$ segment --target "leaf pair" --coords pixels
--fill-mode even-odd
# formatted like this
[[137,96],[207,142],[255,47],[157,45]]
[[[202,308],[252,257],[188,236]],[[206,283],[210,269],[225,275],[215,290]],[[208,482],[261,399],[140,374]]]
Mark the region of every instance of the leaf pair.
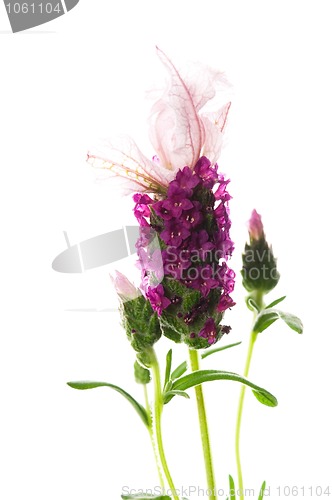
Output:
[[[182,362],[172,373],[172,350],[170,350],[166,357],[166,364],[164,388],[163,394],[164,404],[166,404],[172,400],[174,396],[182,396],[188,398],[190,397],[185,391],[188,389],[206,382],[221,380],[230,380],[241,383],[252,388],[254,395],[261,403],[271,407],[277,406],[277,399],[270,393],[264,389],[254,384],[245,378],[235,373],[217,370],[201,370],[185,375],[184,374],[188,368],[187,362]],[[67,383],[71,387],[75,389],[82,390],[92,389],[100,387],[109,387],[122,395],[132,406],[138,414],[147,428],[150,426],[149,418],[146,409],[134,398],[127,392],[119,386],[106,382],[84,381],[72,381]],[[202,359],[221,351],[239,345],[240,342],[209,350],[202,354]]]
[[251,382],[247,379],[235,373],[217,370],[199,370],[186,375],[174,381],[169,391],[164,394],[164,400],[166,404],[172,399],[177,391],[182,392],[190,388],[201,384],[207,382],[219,380],[229,380],[241,383],[253,389],[253,392],[258,401],[267,406],[274,407],[278,404],[277,400],[271,393]]
[[262,310],[260,312],[252,298],[248,299],[247,303],[249,308],[254,308],[258,313],[253,329],[254,333],[259,333],[263,331],[273,324],[276,320],[281,319],[293,330],[300,334],[304,333],[303,332],[303,325],[300,319],[296,316],[292,314],[284,312],[274,308],[274,306],[278,304],[284,300],[286,296],[284,296],[276,300],[271,303]]
[[[183,375],[187,370],[188,366],[186,362],[182,363],[171,373],[172,355],[171,349],[166,356],[166,365],[164,389],[163,398],[166,405],[174,396],[179,395],[188,398],[190,397],[185,391],[188,389],[206,382],[221,380],[229,380],[239,382],[252,388],[255,396],[262,404],[273,407],[278,405],[277,399],[270,393],[264,389],[254,384],[245,378],[235,373],[231,372],[216,370],[199,370],[189,374]],[[242,342],[238,342],[217,348],[208,350],[202,354],[202,360],[208,356],[229,348],[239,345]]]

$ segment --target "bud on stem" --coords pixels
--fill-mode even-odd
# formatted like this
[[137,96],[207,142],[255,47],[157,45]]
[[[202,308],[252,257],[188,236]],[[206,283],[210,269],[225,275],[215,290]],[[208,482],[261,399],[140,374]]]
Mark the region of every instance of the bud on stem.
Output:
[[261,217],[254,209],[248,224],[249,234],[249,243],[246,243],[244,253],[242,257],[243,261],[243,265],[241,273],[243,278],[243,286],[250,292],[256,291],[265,294],[271,291],[278,283],[280,275],[277,269],[277,265],[276,260],[273,254],[272,247],[267,243],[262,222]]

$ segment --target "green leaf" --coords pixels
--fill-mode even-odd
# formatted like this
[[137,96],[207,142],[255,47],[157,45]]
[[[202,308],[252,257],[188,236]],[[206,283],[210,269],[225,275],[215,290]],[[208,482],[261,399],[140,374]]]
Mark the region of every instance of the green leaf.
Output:
[[187,371],[188,367],[188,365],[186,361],[185,361],[179,365],[171,374],[171,379],[174,380],[180,377]]
[[122,500],[172,500],[171,497],[163,495],[154,495],[147,493],[137,493],[139,494],[129,495],[121,495]]
[[150,372],[147,368],[145,368],[136,360],[134,364],[134,374],[136,382],[136,383],[145,385],[149,383],[151,381],[151,377]]
[[203,353],[202,352],[201,358],[204,359],[209,356],[218,352],[240,345],[242,343],[241,341],[236,343],[235,343],[212,349],[209,349]]
[[281,311],[279,311],[279,313],[284,322],[293,330],[300,334],[304,333],[303,332],[303,326],[302,322],[299,318],[294,315],[289,313],[285,313]]
[[257,317],[253,329],[256,333],[260,333],[266,329],[278,319],[282,319],[290,328],[294,330],[298,333],[303,333],[303,324],[299,318],[289,313],[286,313],[276,309],[269,308],[263,310]]
[[283,296],[279,298],[274,301],[265,307],[265,309],[273,308],[274,306],[283,301],[286,297],[287,296]]
[[261,487],[260,494],[258,498],[258,500],[263,500],[265,490],[266,484],[266,482],[264,481]]
[[266,329],[272,324],[280,317],[276,310],[272,309],[265,309],[257,316],[253,329],[256,333],[260,333]]
[[233,479],[231,475],[229,475],[229,484],[230,500],[236,500],[235,489],[235,484]]
[[260,396],[259,401],[268,406],[275,407],[278,403],[276,398],[270,393],[264,389],[254,384],[245,378],[235,373],[216,370],[199,370],[182,377],[175,381],[173,385],[173,390],[186,390],[190,388],[203,383],[206,382],[218,380],[229,380],[239,382],[254,389],[256,398],[257,398],[257,392]]
[[170,349],[167,354],[166,357],[166,368],[165,373],[164,390],[166,386],[170,379],[171,368],[172,362],[172,349]]
[[246,304],[249,310],[259,313],[260,311],[260,309],[258,305],[254,299],[250,296],[249,295],[246,299]]
[[180,396],[187,398],[185,399],[190,399],[190,397],[185,391],[177,390],[170,390],[166,392],[163,394],[164,404],[167,404],[172,398],[172,397],[177,395]]
[[74,389],[83,390],[91,389],[99,387],[107,387],[111,388],[119,393],[129,401],[129,402],[137,412],[141,418],[144,424],[149,428],[149,419],[146,411],[144,407],[139,403],[129,394],[121,388],[115,385],[108,383],[104,382],[82,381],[76,381],[72,382],[68,382],[67,384]]

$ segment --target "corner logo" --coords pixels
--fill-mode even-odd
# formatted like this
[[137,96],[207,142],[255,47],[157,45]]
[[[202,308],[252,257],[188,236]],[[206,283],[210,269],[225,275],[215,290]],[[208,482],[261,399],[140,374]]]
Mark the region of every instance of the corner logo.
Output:
[[32,0],[28,1],[8,0],[4,0],[7,13],[13,33],[23,31],[46,23],[63,15],[75,7],[79,2],[79,0]]

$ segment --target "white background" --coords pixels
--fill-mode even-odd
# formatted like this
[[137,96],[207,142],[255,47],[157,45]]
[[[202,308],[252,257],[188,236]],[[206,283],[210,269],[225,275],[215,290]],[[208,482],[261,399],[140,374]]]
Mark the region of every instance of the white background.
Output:
[[[72,244],[132,222],[129,200],[116,200],[111,180],[98,183],[85,161],[86,152],[96,139],[118,132],[131,134],[148,157],[154,154],[147,139],[145,91],[165,76],[154,47],[157,43],[179,67],[194,59],[225,71],[233,86],[228,141],[218,164],[231,179],[233,234],[237,246],[232,265],[238,273],[246,234],[246,222],[254,206],[263,216],[267,235],[274,248],[282,277],[270,300],[287,293],[284,308],[302,317],[306,330],[302,337],[278,323],[259,337],[250,378],[278,396],[279,406],[274,409],[263,407],[247,392],[242,444],[245,485],[257,489],[265,478],[271,488],[271,498],[286,497],[283,486],[332,487],[331,468],[331,326],[330,322],[331,140],[332,85],[331,62],[332,37],[329,2],[238,1],[136,1],[82,0],[76,8],[56,21],[22,34],[11,34],[4,6],[0,5],[0,32],[1,74],[0,84],[1,170],[1,302],[0,497],[6,500],[30,499],[37,500],[111,500],[119,498],[123,486],[152,488],[157,482],[148,435],[126,401],[105,388],[83,393],[66,387],[67,380],[90,379],[120,383],[139,398],[143,395],[132,379],[133,354],[114,312],[67,312],[67,308],[116,308],[117,301],[111,289],[108,266],[80,275],[58,274],[51,270],[52,259],[66,247],[62,231],[66,230]],[[164,411],[166,448],[176,485],[205,487],[205,481],[193,398],[173,401]],[[236,384],[217,382],[205,387],[218,486],[226,488],[228,473],[235,475],[233,448],[235,411],[239,388]],[[225,318],[234,327],[226,342],[242,340],[241,346],[207,360],[204,366],[242,372],[251,318],[243,304],[244,294],[239,280],[236,292],[237,307]],[[166,339],[156,346],[161,356],[172,346]],[[174,350],[178,362],[187,355],[182,345]],[[311,498],[308,490],[298,497]]]

